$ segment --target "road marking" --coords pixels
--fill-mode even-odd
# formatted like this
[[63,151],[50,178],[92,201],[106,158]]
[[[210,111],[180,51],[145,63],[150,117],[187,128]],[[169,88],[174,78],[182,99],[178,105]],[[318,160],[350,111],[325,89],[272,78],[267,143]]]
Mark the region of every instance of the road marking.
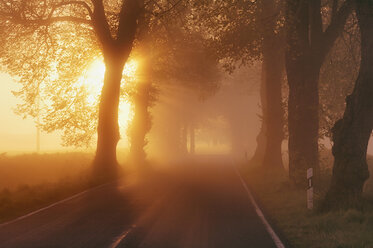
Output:
[[32,212],[25,215],[19,217],[13,220],[0,224],[0,228],[16,222],[31,216],[46,210],[51,208],[55,206],[66,202],[79,197],[89,192],[90,191],[106,186],[115,182],[110,182],[105,184],[104,184],[91,188],[67,198],[54,203],[49,205],[45,207]]
[[261,220],[265,227],[267,231],[271,237],[275,244],[277,248],[285,248],[284,244],[282,242],[278,236],[268,222],[265,217],[262,211],[256,202],[252,194],[248,188],[245,182],[242,177],[238,171],[236,167],[234,167],[235,171],[241,182],[248,195],[250,200],[254,207],[257,214]]
[[126,238],[131,231],[137,226],[135,225],[132,226],[128,229],[125,231],[115,239],[115,241],[108,247],[110,248],[114,248],[118,247],[118,246],[121,242],[122,240]]
[[151,209],[153,209],[159,207],[164,200],[165,198],[164,194],[163,196],[159,197],[153,204],[148,207],[143,215],[136,221],[135,222],[129,229],[125,230],[122,234],[118,236],[115,240],[109,247],[110,248],[116,248],[124,239],[128,237],[128,236],[133,230],[139,226],[140,226],[144,219],[149,218],[147,217],[151,216]]

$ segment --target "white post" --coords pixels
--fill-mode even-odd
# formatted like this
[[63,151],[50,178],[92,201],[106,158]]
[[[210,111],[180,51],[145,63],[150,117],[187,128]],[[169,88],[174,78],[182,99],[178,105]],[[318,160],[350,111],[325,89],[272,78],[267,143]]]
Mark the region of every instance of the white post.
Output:
[[313,168],[309,168],[307,171],[308,188],[307,191],[307,208],[309,209],[313,209],[313,187],[312,182],[313,172]]

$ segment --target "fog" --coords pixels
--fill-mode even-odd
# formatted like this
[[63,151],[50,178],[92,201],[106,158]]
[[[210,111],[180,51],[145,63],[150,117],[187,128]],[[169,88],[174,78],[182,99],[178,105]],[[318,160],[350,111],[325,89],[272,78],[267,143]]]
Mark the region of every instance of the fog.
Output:
[[232,74],[224,73],[216,93],[201,97],[198,90],[192,89],[186,87],[170,85],[165,89],[160,89],[157,101],[150,112],[152,117],[152,127],[147,137],[148,141],[146,148],[149,158],[160,162],[181,161],[186,158],[201,155],[231,155],[239,160],[249,159],[256,147],[256,137],[260,128],[261,108],[259,98],[260,72],[260,65],[256,64],[249,67],[243,67]]
[[371,231],[373,216],[372,142],[373,118],[373,0],[251,0],[197,1],[175,0],[85,0],[77,1],[55,0],[0,0],[0,247],[148,247],[213,248],[242,247],[354,247],[373,246]]

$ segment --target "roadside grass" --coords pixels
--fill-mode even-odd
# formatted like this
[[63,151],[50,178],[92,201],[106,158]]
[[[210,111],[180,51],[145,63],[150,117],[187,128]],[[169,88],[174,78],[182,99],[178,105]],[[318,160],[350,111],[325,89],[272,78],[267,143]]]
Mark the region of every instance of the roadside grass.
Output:
[[[373,179],[369,180],[365,188],[365,195],[366,199],[364,211],[351,210],[321,214],[314,211],[307,210],[306,205],[306,194],[305,190],[298,189],[289,180],[286,172],[282,170],[272,170],[269,168],[262,168],[256,167],[244,172],[245,178],[249,186],[255,195],[259,203],[276,227],[280,229],[282,233],[293,248],[369,248],[373,247],[373,208],[371,199],[373,194]],[[330,177],[330,171],[328,168],[324,170],[323,179],[318,183],[321,184],[315,196],[315,202],[316,206],[326,191]]]
[[57,153],[35,154],[25,154],[12,156],[4,155],[0,155],[0,190],[4,188],[11,190],[18,188],[21,185],[27,185],[31,186],[43,183],[52,183],[57,182],[65,178],[73,177],[78,175],[84,173],[91,163],[94,155],[90,153],[80,153]]
[[83,153],[62,153],[58,154],[29,154],[14,156],[0,156],[0,223],[8,221],[17,217],[41,208],[80,192],[90,187],[89,175],[88,172],[89,166],[92,160],[92,155]]

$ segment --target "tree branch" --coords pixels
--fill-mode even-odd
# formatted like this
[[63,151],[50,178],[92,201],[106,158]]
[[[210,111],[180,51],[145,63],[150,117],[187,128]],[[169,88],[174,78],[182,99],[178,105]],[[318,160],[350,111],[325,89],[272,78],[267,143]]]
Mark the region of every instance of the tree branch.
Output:
[[94,6],[94,10],[92,14],[92,17],[93,27],[100,42],[103,47],[103,49],[104,53],[105,53],[109,52],[110,48],[113,44],[113,39],[111,35],[110,29],[105,14],[105,12],[102,0],[92,0],[92,2]]
[[34,25],[46,26],[58,22],[73,22],[75,23],[91,25],[92,23],[90,20],[74,16],[53,16],[56,10],[61,7],[69,5],[81,5],[87,10],[89,15],[92,16],[92,11],[87,3],[80,1],[73,1],[63,2],[53,6],[46,18],[41,16],[38,18],[31,18],[27,18],[25,12],[25,6],[18,10],[12,9],[11,7],[11,3],[1,0],[1,3],[6,7],[7,11],[0,11],[0,18],[8,20],[13,22],[13,23],[25,25],[25,26]]
[[135,38],[136,33],[138,24],[138,20],[142,12],[142,10],[143,0],[128,0],[124,1],[120,12],[119,19],[118,35],[117,39],[120,46],[127,46],[132,44]]
[[[8,20],[14,23],[15,24],[21,24],[25,26],[30,26],[34,25],[43,26],[48,26],[54,23],[61,22],[71,22],[79,24],[85,24],[90,25],[93,23],[89,20],[72,16],[67,16],[53,17],[46,19],[39,19],[31,20],[23,19],[19,17],[7,15],[11,18],[6,18],[6,20]],[[0,16],[6,16],[6,14],[0,12]]]
[[313,47],[318,47],[322,45],[321,42],[323,31],[322,27],[321,6],[321,0],[313,0],[309,2],[309,7],[310,15],[309,13],[310,23],[310,46]]
[[340,8],[334,15],[330,24],[327,28],[323,34],[322,45],[323,50],[322,51],[322,57],[326,56],[326,55],[333,45],[339,34],[342,33],[344,27],[347,19],[351,13],[353,8],[353,0],[346,0]]
[[178,6],[183,0],[178,0],[177,2],[171,5],[171,7],[159,13],[157,13],[154,15],[160,17],[162,16],[169,12]]
[[83,7],[88,13],[91,18],[92,18],[93,12],[89,5],[85,2],[81,1],[70,1],[68,2],[63,2],[58,4],[54,6],[50,14],[50,18],[54,13],[54,11],[61,7],[69,5],[79,5]]

